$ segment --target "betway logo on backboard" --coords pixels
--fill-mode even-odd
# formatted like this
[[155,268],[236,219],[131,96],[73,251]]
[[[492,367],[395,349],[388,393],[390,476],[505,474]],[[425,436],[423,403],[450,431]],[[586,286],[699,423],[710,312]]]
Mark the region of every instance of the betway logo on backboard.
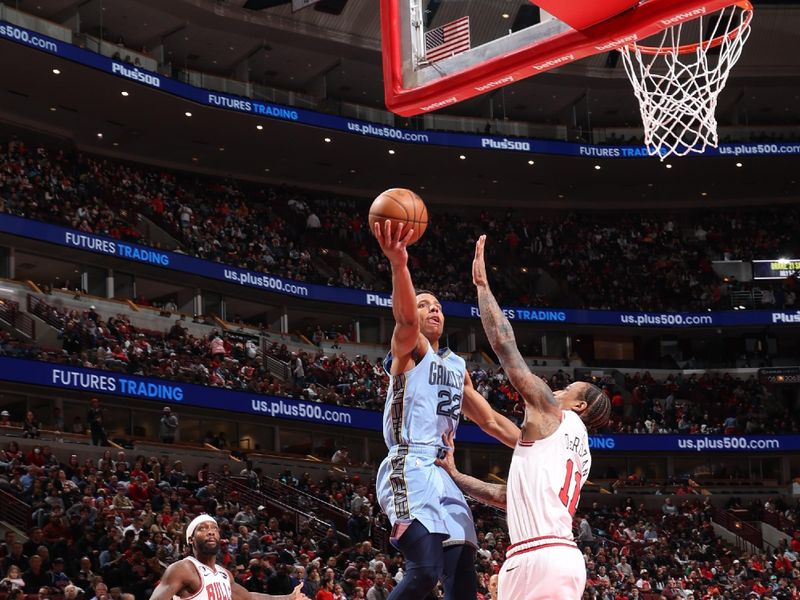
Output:
[[570,53],[538,64],[532,65],[532,68],[537,71],[540,71],[558,66],[560,65],[569,63],[575,60],[574,54]]
[[429,111],[438,109],[458,102],[457,97],[453,96],[450,97],[419,108],[422,111]]
[[493,81],[474,87],[476,91],[483,92],[512,83],[515,80],[513,75],[509,75]]
[[638,38],[637,34],[634,33],[629,35],[609,41],[599,45],[595,45],[595,49],[599,51],[605,51],[614,49],[623,46],[627,45],[632,42],[635,42]]
[[666,26],[669,26],[699,17],[706,13],[706,8],[704,6],[679,14],[667,19],[660,20],[660,23]]

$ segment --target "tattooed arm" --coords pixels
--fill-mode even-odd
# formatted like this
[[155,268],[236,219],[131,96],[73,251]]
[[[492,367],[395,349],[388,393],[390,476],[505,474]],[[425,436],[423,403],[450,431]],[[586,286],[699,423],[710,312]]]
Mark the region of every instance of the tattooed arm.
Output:
[[489,341],[511,383],[527,403],[545,412],[561,415],[561,408],[549,386],[529,369],[517,347],[514,333],[510,323],[498,304],[489,287],[484,258],[484,248],[486,236],[481,236],[476,243],[475,255],[473,263],[473,281],[476,287],[482,324]]
[[445,445],[450,448],[444,459],[437,459],[436,463],[444,469],[463,492],[483,503],[504,509],[506,508],[506,494],[507,486],[503,484],[491,484],[462,473],[457,470],[454,460],[454,436],[452,432],[442,436]]

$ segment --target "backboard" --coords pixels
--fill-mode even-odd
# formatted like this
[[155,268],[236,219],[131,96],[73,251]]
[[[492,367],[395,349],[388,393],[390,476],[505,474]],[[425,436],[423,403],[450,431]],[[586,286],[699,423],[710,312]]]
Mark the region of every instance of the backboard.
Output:
[[386,106],[393,112],[406,116],[434,111],[591,55],[618,49],[645,39],[663,30],[731,6],[734,0],[537,0],[533,3],[528,0],[381,0],[382,47]]

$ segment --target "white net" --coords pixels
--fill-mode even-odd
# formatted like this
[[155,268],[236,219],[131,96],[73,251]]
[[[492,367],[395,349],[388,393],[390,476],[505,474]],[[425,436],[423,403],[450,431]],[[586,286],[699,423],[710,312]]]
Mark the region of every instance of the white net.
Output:
[[752,7],[745,3],[729,7],[712,15],[670,27],[660,34],[660,44],[645,46],[633,44],[620,50],[625,70],[633,86],[639,104],[644,127],[645,144],[650,155],[659,155],[662,160],[671,155],[682,156],[693,152],[701,153],[709,146],[714,147],[718,145],[717,123],[715,113],[719,94],[724,87],[731,69],[740,57],[744,44],[749,36]]

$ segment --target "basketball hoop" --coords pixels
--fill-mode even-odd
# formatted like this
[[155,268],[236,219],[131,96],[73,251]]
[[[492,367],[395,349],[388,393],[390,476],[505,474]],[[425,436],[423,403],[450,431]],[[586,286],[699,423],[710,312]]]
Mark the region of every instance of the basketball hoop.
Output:
[[[731,69],[740,57],[744,44],[749,36],[753,9],[749,1],[743,0],[706,17],[702,11],[697,18],[684,19],[660,33],[660,43],[652,46],[634,43],[620,49],[624,67],[639,102],[644,128],[646,149],[650,155],[659,155],[662,161],[669,155],[683,156],[693,152],[701,153],[708,147],[715,147],[719,144],[715,114],[718,97],[725,85]],[[713,48],[719,48],[718,53],[709,53]]]

